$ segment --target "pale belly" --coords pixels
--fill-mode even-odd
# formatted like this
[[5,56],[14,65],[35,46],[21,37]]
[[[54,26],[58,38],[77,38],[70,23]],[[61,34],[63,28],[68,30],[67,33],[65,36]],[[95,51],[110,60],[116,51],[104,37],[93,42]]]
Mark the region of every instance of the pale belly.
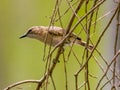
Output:
[[47,44],[53,46],[57,45],[62,39],[62,37],[56,36],[52,37],[54,36],[48,36],[46,37],[37,39],[40,40],[42,42]]

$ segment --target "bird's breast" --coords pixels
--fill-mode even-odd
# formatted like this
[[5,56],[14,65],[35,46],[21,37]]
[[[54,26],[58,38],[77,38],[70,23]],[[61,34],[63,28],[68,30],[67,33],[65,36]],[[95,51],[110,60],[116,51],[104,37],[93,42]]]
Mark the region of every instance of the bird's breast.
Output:
[[35,38],[42,42],[52,46],[55,46],[56,45],[62,40],[63,36],[57,36],[46,33],[42,34],[40,34],[36,37]]

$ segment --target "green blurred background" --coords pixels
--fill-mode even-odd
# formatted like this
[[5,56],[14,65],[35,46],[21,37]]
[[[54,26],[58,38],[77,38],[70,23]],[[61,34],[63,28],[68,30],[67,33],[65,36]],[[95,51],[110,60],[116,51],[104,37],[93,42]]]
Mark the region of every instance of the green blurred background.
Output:
[[0,90],[2,90],[7,86],[18,81],[28,79],[39,79],[42,75],[44,71],[43,69],[45,62],[42,61],[43,51],[43,45],[42,45],[38,42],[35,40],[33,41],[29,39],[20,40],[19,37],[25,33],[29,27],[36,25],[48,25],[49,23],[49,18],[51,14],[53,6],[54,6],[54,0],[1,0],[0,3],[0,28],[1,26],[0,33]]
[[[28,39],[29,38],[23,39],[19,39],[19,37],[25,33],[29,27],[37,25],[45,25],[45,26],[49,25],[50,20],[49,18],[51,15],[54,7],[55,1],[56,0],[1,0],[0,3],[0,90],[11,84],[22,80],[33,79],[40,79],[42,76],[44,72],[45,63],[46,62],[42,61],[44,44],[41,43],[36,40]],[[56,86],[58,89],[56,90],[64,90],[65,88],[65,82],[64,73],[63,60],[61,60],[59,64],[56,66],[55,71],[53,75],[55,80]],[[69,86],[70,90],[76,89],[75,88],[73,84],[74,84],[74,74],[77,70],[79,66],[76,60],[75,62],[74,59],[73,54],[67,64],[67,68],[69,77],[68,76]],[[78,55],[85,50],[81,47],[75,46],[74,49],[77,53],[76,54],[81,57],[84,54]],[[63,19],[64,21],[62,26],[66,26],[69,20],[69,18],[71,14],[67,14]],[[24,85],[24,89],[22,86],[18,87],[23,89],[21,90],[32,90],[34,89],[30,89],[35,87],[30,84],[25,86]],[[92,67],[89,68],[93,69],[96,68],[96,70],[92,71],[91,73],[99,72],[97,71],[97,66],[94,65],[94,62],[92,62]],[[63,1],[61,11],[63,10],[64,13],[66,5]],[[79,80],[81,81],[85,80],[84,79],[84,74],[79,78],[83,78]],[[54,90],[51,86],[49,90]],[[94,82],[93,78],[91,82]],[[66,48],[69,50],[69,47]],[[82,36],[85,34],[83,33],[84,34],[80,36]],[[93,87],[94,85],[94,83],[93,83]],[[52,87],[51,83],[50,84]]]

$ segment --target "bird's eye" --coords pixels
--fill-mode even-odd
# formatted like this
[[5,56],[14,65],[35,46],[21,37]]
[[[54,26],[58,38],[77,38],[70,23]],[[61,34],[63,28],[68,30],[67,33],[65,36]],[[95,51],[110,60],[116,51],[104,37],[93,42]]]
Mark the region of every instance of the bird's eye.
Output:
[[27,33],[29,33],[33,30],[31,28]]

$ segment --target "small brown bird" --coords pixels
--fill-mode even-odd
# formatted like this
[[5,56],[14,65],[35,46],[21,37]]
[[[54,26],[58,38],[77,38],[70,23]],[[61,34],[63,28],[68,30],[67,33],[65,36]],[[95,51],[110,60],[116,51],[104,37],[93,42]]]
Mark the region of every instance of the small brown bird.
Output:
[[[24,35],[19,38],[21,38],[28,37],[36,39],[41,41],[42,42],[47,44],[53,46],[57,45],[63,38],[63,36],[64,36],[66,32],[65,29],[61,28],[62,27],[53,26],[47,27],[49,26],[34,26],[30,28],[29,28],[27,33]],[[80,37],[79,37],[73,33],[66,39],[65,44],[70,45],[73,43],[86,47],[86,42],[82,41]],[[88,47],[87,48],[91,50],[93,49],[93,46],[92,45],[88,45]]]

